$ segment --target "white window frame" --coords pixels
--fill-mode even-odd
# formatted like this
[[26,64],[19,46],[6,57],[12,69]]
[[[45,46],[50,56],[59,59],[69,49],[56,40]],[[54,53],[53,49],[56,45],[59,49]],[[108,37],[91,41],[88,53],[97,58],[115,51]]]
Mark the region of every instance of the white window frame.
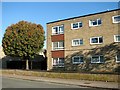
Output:
[[[83,39],[74,39],[72,41],[72,46],[80,46],[84,44],[80,44],[80,41],[82,40],[83,43]],[[74,40],[79,40],[79,44],[77,45],[74,44]]]
[[[60,63],[56,64],[56,66],[53,62],[54,58],[52,58],[52,66],[55,67],[64,67],[64,63]],[[56,58],[58,61],[59,62],[60,58]],[[63,59],[64,61],[64,58]]]
[[[60,44],[59,43],[62,42],[64,43],[64,41],[60,41],[56,43],[58,43],[58,45],[58,47],[53,47],[53,43],[55,42],[52,42],[52,50],[64,50],[64,47],[60,47]],[[55,48],[57,49],[54,49]]]
[[[79,24],[82,23],[82,25],[83,26],[83,23],[82,22],[74,22],[76,23],[71,23],[71,29],[77,29],[82,28],[82,27],[81,28]],[[78,26],[77,28],[73,28],[73,24],[78,24]]]
[[116,63],[120,63],[120,61],[118,61],[118,56],[120,55],[116,55],[115,57],[116,59]]
[[[85,61],[81,62],[81,57],[83,58],[83,56],[74,56],[72,58],[72,63],[75,64],[80,64],[85,63],[83,62]],[[74,62],[74,58],[77,57],[79,57],[79,62]],[[83,60],[84,60],[85,59],[83,59]]]
[[[52,35],[55,35],[64,34],[64,25],[60,25],[58,26],[57,26],[52,27]],[[58,28],[58,32],[55,32],[54,29],[56,27]],[[60,29],[60,27],[63,27],[63,30]]]
[[[99,38],[102,38],[103,41],[103,36],[99,36],[97,37],[91,37],[90,40],[90,44],[103,44],[104,40],[102,43],[99,43]],[[92,39],[94,38],[98,38],[98,43],[92,43]]]
[[116,22],[115,21],[115,19],[113,18],[120,16],[120,15],[115,15],[117,16],[112,16],[112,19],[113,23],[118,23],[120,23],[120,21]]
[[[98,19],[94,20],[89,20],[89,24],[90,28],[92,26],[100,26],[102,23],[102,21],[99,17]],[[92,22],[96,21],[97,20],[97,25],[93,25]],[[101,24],[98,24],[98,20],[101,20]]]
[[120,35],[114,35],[114,42],[119,42],[120,42],[120,41],[117,40],[116,37],[116,36],[120,36]]
[[[91,63],[103,63],[105,62],[101,62],[100,57],[102,56],[104,59],[104,56],[103,55],[102,55],[95,55],[91,56]],[[98,57],[99,59],[99,61],[98,62],[94,62],[92,61],[93,57]]]

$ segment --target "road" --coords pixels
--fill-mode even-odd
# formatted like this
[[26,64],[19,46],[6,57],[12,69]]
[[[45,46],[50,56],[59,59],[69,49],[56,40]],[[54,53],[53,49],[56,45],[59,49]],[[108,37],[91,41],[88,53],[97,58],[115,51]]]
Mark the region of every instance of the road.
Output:
[[[14,78],[2,77],[2,88],[83,88],[83,89],[88,87],[84,87],[72,85],[62,84],[54,83],[39,81],[34,81],[26,80],[18,79]],[[89,87],[89,90],[97,90],[99,89],[92,88],[90,89]]]
[[25,80],[12,78],[4,77],[2,79],[2,87],[5,88],[81,88],[78,86],[70,85],[60,84],[47,82],[39,81],[35,81]]

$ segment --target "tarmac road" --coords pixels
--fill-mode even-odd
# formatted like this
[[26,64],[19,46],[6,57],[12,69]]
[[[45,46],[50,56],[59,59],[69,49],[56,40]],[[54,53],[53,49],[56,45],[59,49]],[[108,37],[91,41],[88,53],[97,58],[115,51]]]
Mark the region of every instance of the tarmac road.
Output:
[[[85,87],[77,86],[73,85],[61,84],[48,82],[40,81],[34,81],[19,79],[6,77],[2,77],[2,88],[82,88],[80,89],[79,90],[83,89],[82,90],[86,89],[85,90],[87,89],[88,90],[98,90],[98,89]],[[101,89],[99,89],[99,90],[103,90]]]

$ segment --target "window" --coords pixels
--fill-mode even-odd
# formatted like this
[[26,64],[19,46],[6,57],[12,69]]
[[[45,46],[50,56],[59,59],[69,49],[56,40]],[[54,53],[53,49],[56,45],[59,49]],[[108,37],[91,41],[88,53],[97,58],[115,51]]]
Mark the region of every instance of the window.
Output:
[[64,67],[64,58],[52,58],[53,62],[52,60],[53,64],[53,66],[56,67]]
[[102,44],[103,42],[103,37],[99,36],[101,37],[94,37],[90,38],[90,44]]
[[78,64],[83,63],[83,56],[75,56],[71,58],[73,59],[72,60],[73,64]]
[[116,62],[120,62],[120,55],[116,55]]
[[112,17],[113,23],[120,23],[120,15],[116,15],[118,16],[114,16]]
[[82,27],[82,22],[75,22],[77,23],[72,23],[71,25],[71,29],[77,29]]
[[61,42],[52,42],[52,46],[53,50],[63,50],[64,48],[64,41],[59,41]]
[[72,40],[72,46],[76,46],[83,45],[83,39],[76,39]]
[[114,42],[120,42],[120,35],[114,35]]
[[63,34],[64,34],[64,25],[60,25],[62,26],[58,26],[52,27],[52,35]]
[[94,55],[96,56],[92,56],[91,59],[91,63],[103,63],[104,61],[104,57],[101,55]]
[[98,26],[102,24],[102,23],[101,19],[97,19],[95,20],[89,20],[89,26]]

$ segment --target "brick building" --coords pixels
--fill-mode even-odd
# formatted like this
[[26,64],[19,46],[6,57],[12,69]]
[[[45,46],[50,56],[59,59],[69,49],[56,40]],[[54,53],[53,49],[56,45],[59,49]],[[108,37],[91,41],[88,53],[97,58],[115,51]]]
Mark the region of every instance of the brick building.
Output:
[[120,25],[120,9],[116,9],[116,10],[107,11],[81,16],[56,21],[50,22],[47,23],[47,56],[48,60],[47,64],[48,70],[59,70],[70,71],[89,72],[116,72],[119,70],[120,64],[120,54],[119,49],[120,51],[120,44],[119,46],[120,40],[120,29],[118,25]]

